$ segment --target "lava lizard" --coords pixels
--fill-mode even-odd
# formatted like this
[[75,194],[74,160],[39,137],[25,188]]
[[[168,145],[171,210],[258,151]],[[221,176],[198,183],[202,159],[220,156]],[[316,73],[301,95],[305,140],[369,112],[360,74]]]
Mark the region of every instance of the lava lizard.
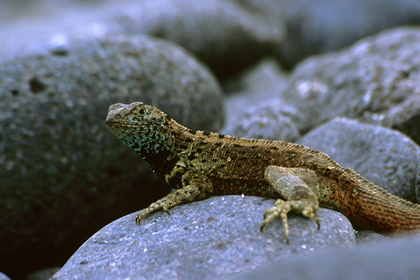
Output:
[[261,225],[261,231],[266,224],[278,216],[282,219],[285,235],[288,243],[289,228],[286,214],[291,211],[296,212],[315,221],[319,225],[316,213],[319,206],[337,210],[346,216],[356,228],[368,229],[378,232],[404,232],[413,231],[420,232],[420,206],[391,194],[367,180],[348,168],[343,168],[324,153],[293,143],[281,141],[257,140],[233,137],[211,132],[193,131],[179,124],[155,107],[137,101],[128,105],[118,103],[109,107],[106,125],[110,132],[131,148],[151,165],[152,170],[176,190],[152,204],[137,215],[135,220],[138,224],[151,213],[160,210],[167,211],[176,205],[204,199],[214,195],[251,195],[278,199],[274,206],[264,211],[264,219]]

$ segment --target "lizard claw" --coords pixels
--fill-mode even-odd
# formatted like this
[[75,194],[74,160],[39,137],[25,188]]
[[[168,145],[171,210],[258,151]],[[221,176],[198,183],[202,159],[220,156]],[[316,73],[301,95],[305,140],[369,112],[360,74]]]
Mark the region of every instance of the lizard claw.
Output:
[[142,220],[144,217],[142,217],[141,212],[137,214],[135,219],[136,223],[136,224],[140,225]]
[[170,211],[165,207],[161,205],[157,205],[154,203],[148,207],[137,214],[135,219],[136,223],[136,224],[140,225],[143,219],[150,215],[151,214],[159,210],[162,210],[169,214],[170,214]]
[[283,223],[285,237],[287,244],[290,244],[289,235],[290,229],[289,231],[289,226],[288,222],[287,215],[290,211],[294,211],[302,214],[303,216],[311,219],[317,223],[317,229],[320,230],[320,222],[316,215],[317,208],[302,201],[285,201],[278,199],[273,207],[265,210],[264,213],[264,219],[260,227],[261,232],[263,232],[265,226],[273,220],[274,218],[279,217],[282,219],[282,225]]
[[264,227],[274,219],[274,218],[279,217],[282,219],[282,223],[284,227],[284,231],[285,237],[287,244],[289,244],[289,227],[287,217],[287,213],[292,209],[290,204],[289,201],[286,202],[280,199],[278,199],[273,207],[265,210],[264,213],[264,219],[261,225],[260,230],[263,231]]
[[[141,225],[141,223],[143,220],[145,218],[154,212],[155,212],[160,209],[153,207],[152,208],[153,204],[151,205],[145,209],[139,212],[136,216],[136,224]],[[171,213],[167,208],[162,206],[161,209],[161,210],[165,211],[169,216]]]

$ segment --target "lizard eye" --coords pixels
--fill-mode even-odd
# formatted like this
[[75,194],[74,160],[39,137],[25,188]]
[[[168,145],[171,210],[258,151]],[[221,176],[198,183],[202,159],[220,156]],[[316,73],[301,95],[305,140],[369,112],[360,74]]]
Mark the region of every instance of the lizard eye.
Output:
[[145,115],[145,110],[146,109],[142,108],[139,110],[139,114],[143,116]]

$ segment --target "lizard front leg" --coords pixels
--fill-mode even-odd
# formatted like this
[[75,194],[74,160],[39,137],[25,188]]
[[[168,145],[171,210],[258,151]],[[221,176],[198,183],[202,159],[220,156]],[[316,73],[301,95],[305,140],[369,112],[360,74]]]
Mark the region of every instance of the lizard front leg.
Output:
[[313,190],[316,190],[318,186],[318,180],[314,171],[308,169],[298,168],[287,168],[276,166],[268,166],[265,171],[265,180],[286,200],[278,199],[273,207],[265,210],[264,213],[264,220],[261,225],[261,232],[266,225],[276,217],[280,216],[283,224],[287,243],[289,244],[289,227],[287,219],[287,214],[291,211],[299,213],[313,220],[318,224],[318,230],[320,226],[319,221],[316,215],[319,205],[317,196]]
[[178,189],[164,197],[153,203],[145,209],[140,212],[136,215],[136,223],[140,224],[143,219],[149,215],[157,211],[161,210],[165,211],[169,214],[169,209],[177,205],[191,202],[205,199],[205,198],[209,197],[212,192],[212,187],[211,183],[209,183],[203,180],[204,181],[192,183],[182,188]]

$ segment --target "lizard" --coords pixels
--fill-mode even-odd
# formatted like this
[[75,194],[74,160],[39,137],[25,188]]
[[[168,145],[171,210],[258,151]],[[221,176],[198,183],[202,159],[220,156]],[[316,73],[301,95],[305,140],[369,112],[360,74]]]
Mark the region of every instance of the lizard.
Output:
[[153,171],[175,190],[152,204],[137,214],[136,221],[139,225],[143,219],[160,209],[169,213],[169,209],[180,204],[206,199],[211,196],[224,195],[250,195],[277,199],[273,207],[265,210],[261,230],[276,217],[281,218],[287,243],[289,243],[289,228],[287,217],[288,212],[295,212],[316,222],[319,230],[320,223],[317,217],[318,207],[324,207],[338,211],[347,217],[355,228],[372,230],[381,233],[420,232],[420,205],[395,196],[364,178],[350,168],[343,168],[326,154],[292,142],[242,138],[210,132],[194,131],[181,125],[156,107],[139,102],[128,104],[115,103],[109,107],[106,122],[107,129],[124,143],[130,147],[148,163]]

